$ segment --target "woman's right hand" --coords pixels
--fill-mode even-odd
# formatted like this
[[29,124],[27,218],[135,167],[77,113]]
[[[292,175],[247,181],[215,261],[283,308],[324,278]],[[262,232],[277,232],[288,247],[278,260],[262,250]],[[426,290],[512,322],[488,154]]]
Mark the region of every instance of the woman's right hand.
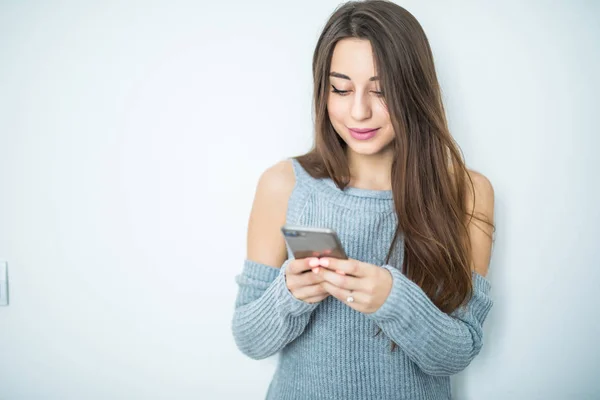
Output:
[[286,278],[286,284],[292,295],[298,299],[308,303],[317,303],[327,298],[330,294],[322,288],[320,284],[323,280],[322,275],[317,273],[320,267],[318,258],[314,257],[309,258],[295,259],[290,261],[286,268],[285,274]]

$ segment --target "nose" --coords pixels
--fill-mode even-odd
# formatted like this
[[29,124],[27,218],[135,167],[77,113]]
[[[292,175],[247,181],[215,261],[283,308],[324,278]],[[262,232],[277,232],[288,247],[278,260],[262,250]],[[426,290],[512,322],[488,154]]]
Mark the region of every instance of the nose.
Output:
[[357,91],[352,103],[351,114],[352,118],[357,121],[361,121],[367,119],[371,117],[371,108],[368,97],[365,93],[360,93]]

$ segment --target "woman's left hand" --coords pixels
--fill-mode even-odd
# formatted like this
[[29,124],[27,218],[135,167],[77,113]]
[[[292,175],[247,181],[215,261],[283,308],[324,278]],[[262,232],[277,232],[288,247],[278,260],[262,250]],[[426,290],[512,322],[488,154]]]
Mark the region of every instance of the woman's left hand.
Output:
[[378,310],[385,302],[392,288],[392,275],[385,268],[351,259],[343,260],[334,258],[324,257],[319,259],[320,265],[324,268],[319,268],[315,271],[325,280],[319,284],[330,294],[359,312],[368,313],[372,313]]

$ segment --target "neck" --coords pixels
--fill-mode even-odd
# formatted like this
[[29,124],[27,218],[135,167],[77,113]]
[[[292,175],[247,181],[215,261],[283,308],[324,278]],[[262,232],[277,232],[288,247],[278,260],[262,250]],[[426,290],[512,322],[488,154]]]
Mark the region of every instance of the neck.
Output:
[[387,151],[372,155],[361,155],[349,150],[347,154],[351,178],[349,186],[363,189],[376,190],[391,190],[391,167],[393,159],[393,155],[391,151]]

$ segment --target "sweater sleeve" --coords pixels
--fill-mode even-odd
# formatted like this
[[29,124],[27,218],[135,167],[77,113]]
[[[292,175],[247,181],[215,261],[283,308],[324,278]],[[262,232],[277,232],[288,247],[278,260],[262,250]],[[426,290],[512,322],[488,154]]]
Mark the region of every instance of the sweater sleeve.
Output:
[[304,330],[309,320],[311,312],[319,305],[305,302],[294,297],[286,285],[285,271],[290,260],[286,261],[279,269],[249,260],[245,260],[242,272],[235,277],[238,288],[232,325],[232,331],[237,346],[244,354],[254,359],[263,359],[275,354],[300,335]]
[[392,340],[428,375],[447,376],[455,374],[465,369],[479,352],[483,344],[483,323],[493,304],[489,293],[491,286],[489,281],[475,272],[472,273],[473,285],[473,295],[466,305],[459,308],[449,315],[443,312],[434,304],[420,287],[409,279],[397,269],[388,265],[383,265],[392,274],[393,280],[391,292],[382,306],[374,312],[366,315],[379,325],[383,332]]

